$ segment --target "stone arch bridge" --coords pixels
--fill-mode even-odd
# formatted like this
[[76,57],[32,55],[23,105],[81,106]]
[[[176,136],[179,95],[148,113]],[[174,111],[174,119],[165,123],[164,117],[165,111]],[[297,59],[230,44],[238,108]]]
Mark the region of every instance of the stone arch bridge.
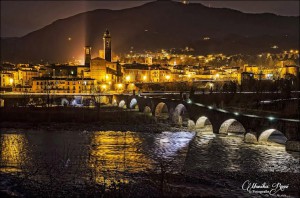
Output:
[[278,134],[284,135],[286,139],[286,149],[293,151],[300,151],[300,121],[296,119],[289,119],[281,118],[265,115],[253,115],[240,112],[231,112],[211,106],[205,105],[200,103],[196,103],[189,99],[184,100],[178,97],[170,98],[147,96],[114,95],[112,99],[114,105],[124,108],[131,109],[153,116],[159,121],[168,122],[178,126],[186,126],[193,130],[201,129],[206,127],[210,127],[212,132],[219,135],[223,135],[236,134],[243,135],[244,139],[244,142],[258,144],[267,142],[270,136]]

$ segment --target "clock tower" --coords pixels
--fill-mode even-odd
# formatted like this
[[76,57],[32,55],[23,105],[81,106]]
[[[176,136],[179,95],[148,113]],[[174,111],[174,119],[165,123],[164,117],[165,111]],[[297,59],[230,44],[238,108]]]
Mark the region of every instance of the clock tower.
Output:
[[104,51],[104,59],[107,61],[111,62],[111,38],[110,33],[108,29],[106,29],[106,30],[103,37]]

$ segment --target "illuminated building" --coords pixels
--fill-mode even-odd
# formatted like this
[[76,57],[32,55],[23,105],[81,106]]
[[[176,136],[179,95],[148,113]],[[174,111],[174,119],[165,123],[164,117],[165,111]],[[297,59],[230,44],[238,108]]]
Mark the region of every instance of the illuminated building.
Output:
[[[124,77],[123,81],[127,83],[132,82],[162,82],[171,81],[171,74],[170,70],[161,67],[156,65],[157,66],[150,66],[143,64],[126,64],[128,65],[123,65],[124,71]],[[166,78],[166,76],[170,76],[170,78]]]
[[1,75],[0,86],[3,87],[9,87],[13,86],[13,81],[14,83],[13,78],[13,74],[9,73],[2,72]]
[[85,49],[85,66],[90,66],[91,56],[91,47],[90,46],[86,46]]
[[94,79],[88,78],[71,78],[51,77],[36,77],[38,78],[33,78],[33,81],[32,92],[41,93],[91,93],[96,91],[97,87]]
[[118,63],[113,63],[99,57],[98,57],[91,60],[90,69],[90,77],[96,80],[100,83],[103,82],[118,82],[118,75],[117,71],[119,68]]
[[111,38],[109,30],[107,29],[104,34],[103,38],[104,50],[104,59],[107,61],[111,62]]

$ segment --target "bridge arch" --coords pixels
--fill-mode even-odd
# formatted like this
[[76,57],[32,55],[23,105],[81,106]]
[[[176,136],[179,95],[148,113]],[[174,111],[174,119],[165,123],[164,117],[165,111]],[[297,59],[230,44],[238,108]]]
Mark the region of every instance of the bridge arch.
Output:
[[244,127],[241,123],[234,119],[229,119],[225,121],[224,121],[220,127],[219,132],[219,134],[227,134],[225,135],[232,134],[244,134],[246,131]]
[[203,128],[207,125],[211,125],[211,123],[209,119],[207,119],[209,118],[205,116],[201,116],[197,119],[196,124],[196,128]]
[[132,109],[139,109],[138,102],[136,98],[132,98],[129,106],[131,110]]
[[143,114],[150,115],[152,116],[152,111],[150,107],[149,106],[145,106],[143,112],[145,113]]
[[[199,130],[200,128],[201,130],[203,133],[205,130],[205,132],[210,131],[208,132],[213,132],[213,127],[208,117],[204,116],[200,116],[196,121],[195,126],[195,128]],[[203,132],[202,130],[204,129],[204,130]]]
[[161,119],[168,119],[169,117],[169,110],[167,105],[165,104],[167,103],[161,102],[156,106],[155,111],[155,117],[157,117]]
[[121,108],[126,108],[126,104],[125,100],[122,100],[120,101],[118,106]]
[[61,101],[61,106],[69,106],[69,102],[66,98],[62,98]]
[[277,143],[284,144],[287,140],[286,136],[280,131],[275,129],[269,129],[264,131],[259,135],[258,142],[268,142],[270,140]]
[[109,104],[110,102],[110,98],[107,96],[100,96],[99,100],[100,98],[100,103],[103,104]]
[[183,104],[178,104],[175,108],[172,114],[172,118],[174,123],[178,125],[186,124],[187,126],[189,118],[187,109],[186,108]]

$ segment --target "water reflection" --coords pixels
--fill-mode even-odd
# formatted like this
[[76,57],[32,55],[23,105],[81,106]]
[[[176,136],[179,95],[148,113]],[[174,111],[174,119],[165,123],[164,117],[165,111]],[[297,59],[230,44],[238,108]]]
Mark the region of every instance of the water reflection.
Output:
[[136,133],[128,132],[101,131],[103,132],[95,132],[92,137],[89,164],[90,168],[94,171],[94,176],[97,183],[108,183],[115,182],[119,180],[123,182],[128,182],[128,180],[124,174],[128,174],[142,172],[150,169],[152,164],[151,159],[146,156],[141,147],[143,142],[141,138]]
[[183,148],[187,148],[188,145],[194,135],[194,133],[188,132],[175,132],[177,133],[171,132],[164,132],[162,133],[157,135],[156,139],[155,140],[154,150],[154,154],[163,158],[168,158],[176,156]]
[[25,136],[22,134],[2,134],[0,137],[0,146],[1,144],[0,151],[1,149],[0,156],[0,162],[1,166],[0,167],[0,171],[5,172],[11,172],[20,171],[21,165],[25,162],[26,158],[26,146],[27,142]]
[[211,134],[198,133],[194,139],[190,144],[186,162],[185,169],[190,171],[205,170],[231,171],[246,172],[258,171],[267,172],[273,171],[282,172],[299,172],[298,163],[299,159],[299,155],[296,157],[286,152],[284,145],[259,145],[247,144],[243,142],[243,138],[238,136],[221,136],[217,135],[215,136]]
[[[299,172],[299,155],[293,155],[286,152],[284,145],[259,145],[245,144],[242,137],[230,136],[222,136],[216,135],[205,129],[201,129],[198,133],[189,132],[138,133],[134,132],[125,132],[105,131],[91,132],[61,131],[27,131],[23,134],[0,133],[0,171],[6,172],[25,171],[32,177],[47,181],[54,178],[56,183],[60,181],[64,181],[73,182],[78,180],[85,181],[92,179],[97,183],[104,183],[109,185],[113,182],[127,182],[134,178],[133,176],[141,173],[158,170],[161,161],[167,161],[172,163],[172,171],[180,170],[183,168],[188,171],[226,171],[251,172],[256,171],[271,172],[275,171],[280,172]],[[31,173],[35,173],[34,177]]]

